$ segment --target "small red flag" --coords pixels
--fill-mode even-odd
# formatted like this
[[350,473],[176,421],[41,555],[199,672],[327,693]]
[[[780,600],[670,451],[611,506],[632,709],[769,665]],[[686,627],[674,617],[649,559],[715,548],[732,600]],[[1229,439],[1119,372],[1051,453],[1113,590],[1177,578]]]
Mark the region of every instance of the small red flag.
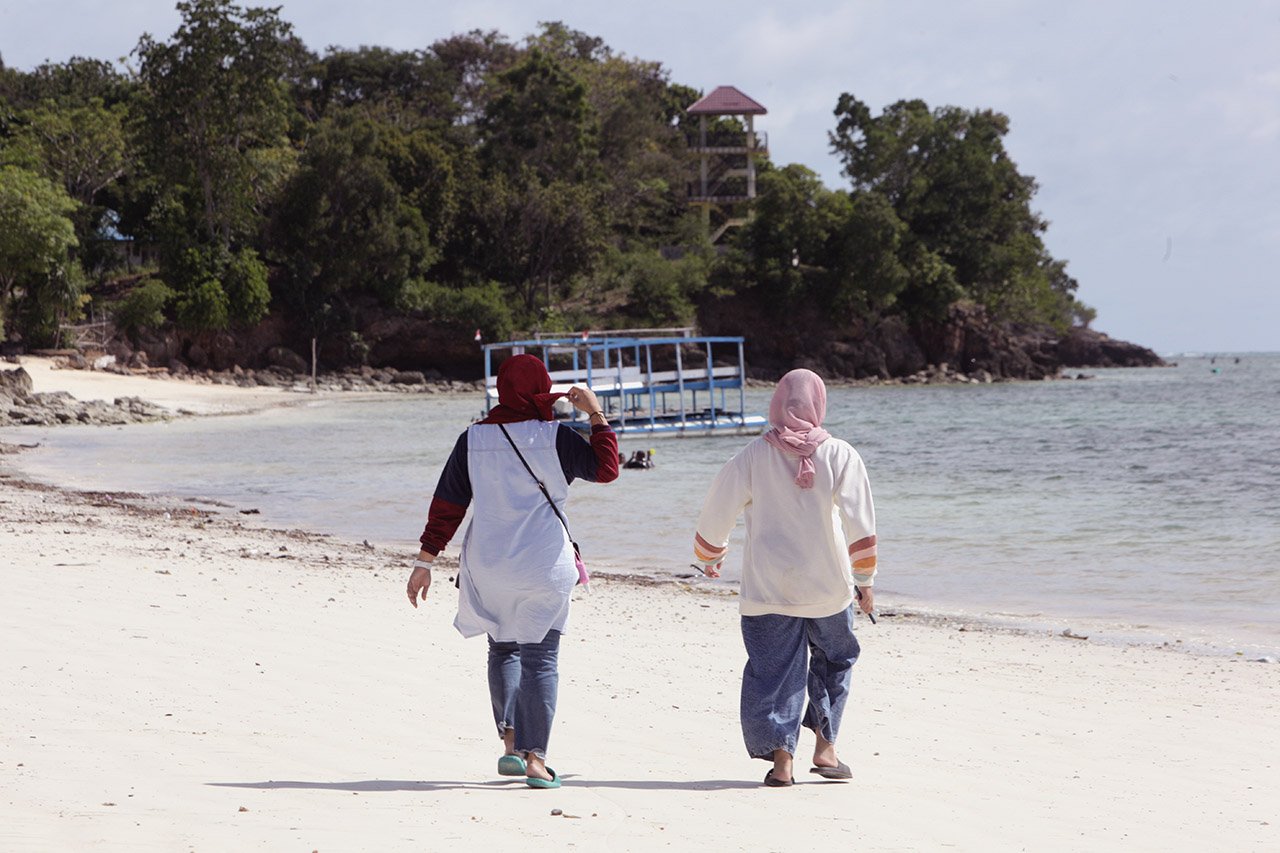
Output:
[[482,336],[481,329],[477,328],[474,334],[474,341],[479,342],[482,340]]

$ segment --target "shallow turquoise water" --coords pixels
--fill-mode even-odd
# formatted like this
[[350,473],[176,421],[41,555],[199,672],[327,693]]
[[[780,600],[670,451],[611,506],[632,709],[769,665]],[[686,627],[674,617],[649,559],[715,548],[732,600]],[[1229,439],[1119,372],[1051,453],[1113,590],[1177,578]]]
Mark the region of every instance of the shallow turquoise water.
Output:
[[[1082,627],[1116,639],[1162,637],[1217,649],[1280,650],[1280,355],[1180,359],[1168,369],[1086,371],[1093,380],[997,385],[831,389],[827,427],[856,446],[866,460],[876,495],[881,556],[879,585],[884,603],[950,612],[994,614],[1015,624]],[[402,543],[411,554],[439,471],[459,431],[480,412],[480,397],[392,397],[381,401],[323,403],[247,416],[199,419],[129,427],[6,430],[8,439],[43,443],[17,462],[29,475],[84,488],[118,489],[208,498],[260,509],[266,521],[377,541]],[[622,440],[623,452],[655,447],[656,469],[624,472],[615,485],[574,484],[569,517],[591,565],[668,573],[688,571],[691,530],[705,489],[718,467],[748,439],[740,437]],[[750,392],[749,409],[767,411],[768,392]]]

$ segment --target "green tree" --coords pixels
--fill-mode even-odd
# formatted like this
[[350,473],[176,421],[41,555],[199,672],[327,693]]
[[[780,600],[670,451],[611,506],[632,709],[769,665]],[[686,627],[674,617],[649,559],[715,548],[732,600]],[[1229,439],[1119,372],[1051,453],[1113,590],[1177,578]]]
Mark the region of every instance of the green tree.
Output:
[[842,209],[838,197],[823,186],[815,173],[803,166],[794,164],[778,169],[764,169],[758,177],[759,196],[752,219],[736,236],[735,245],[746,253],[749,260],[751,284],[765,287],[770,293],[783,298],[799,298],[809,295],[825,269],[825,245]]
[[136,342],[141,328],[157,328],[165,322],[164,309],[176,295],[173,290],[157,279],[147,279],[139,284],[115,307],[113,318],[115,325],[127,334]]
[[666,326],[691,324],[694,320],[696,300],[706,286],[708,278],[709,257],[699,252],[689,252],[676,259],[667,259],[656,249],[639,248],[626,252],[608,252],[602,269],[597,276],[607,288],[626,294],[622,311],[629,326]]
[[[271,227],[272,242],[284,271],[286,299],[294,311],[317,332],[332,319],[335,303],[358,293],[368,293],[387,305],[396,304],[408,283],[423,276],[437,257],[426,220],[419,209],[412,204],[393,177],[388,147],[394,148],[401,157],[412,159],[414,149],[395,129],[358,116],[345,115],[323,121],[302,156],[300,166],[284,190]],[[406,165],[400,164],[412,174],[423,176]]]
[[[155,194],[149,226],[161,244],[164,279],[175,288],[179,323],[194,329],[219,329],[234,321],[255,322],[266,314],[265,275],[259,275],[250,245],[263,221],[266,207],[292,170],[294,159],[285,136],[291,111],[285,77],[297,60],[298,47],[276,9],[241,8],[225,0],[193,0],[176,4],[184,20],[167,43],[144,34],[134,52],[140,62],[141,101],[138,134]],[[223,281],[227,272],[238,279]]]
[[509,302],[503,288],[496,282],[485,282],[454,287],[420,279],[408,283],[401,293],[398,306],[401,310],[420,313],[434,321],[453,325],[466,332],[478,327],[486,339],[500,340],[511,333],[513,326],[513,316]]
[[455,109],[454,120],[457,127],[465,130],[476,126],[484,114],[494,93],[492,78],[512,66],[520,56],[518,50],[507,38],[497,31],[473,30],[465,34],[456,34],[433,44],[429,50],[440,62],[448,81]]
[[15,110],[31,109],[47,102],[85,104],[98,99],[108,108],[129,100],[134,90],[134,82],[112,63],[96,59],[74,57],[62,63],[45,63],[26,73],[13,69],[5,69],[0,62],[0,100],[7,100]]
[[0,317],[6,336],[14,331],[39,346],[56,343],[58,326],[77,311],[82,282],[78,268],[71,259],[70,252],[77,243],[70,215],[75,211],[75,203],[61,187],[33,172],[12,165],[0,167]]
[[242,8],[224,0],[193,0],[176,4],[184,20],[169,42],[160,42],[145,34],[133,52],[140,59],[139,76],[142,87],[140,138],[154,176],[166,185],[191,193],[199,230],[191,235],[202,242],[229,247],[255,230],[260,212],[255,203],[265,196],[259,186],[279,179],[265,153],[284,144],[290,105],[283,79],[290,56],[290,25],[279,19],[276,9]]
[[[953,272],[939,276],[937,282],[954,281],[966,295],[985,305],[997,318],[1059,324],[1066,323],[1069,304],[1054,296],[1049,273],[1051,261],[1040,237],[1048,225],[1029,206],[1036,191],[1035,180],[1021,174],[1003,147],[1003,139],[1009,129],[1008,117],[993,111],[945,107],[930,111],[922,100],[898,101],[875,117],[867,105],[844,93],[835,109],[838,122],[830,140],[857,192],[874,193],[887,200],[919,246],[917,255],[926,268],[934,265],[929,256],[941,261]],[[917,301],[936,305],[937,298]]]
[[99,238],[119,216],[112,210],[134,159],[126,131],[134,83],[112,64],[96,60],[74,58],[64,63],[45,63],[29,73],[0,74],[0,103],[8,99],[12,109],[0,109],[0,161],[33,170],[64,186],[79,206],[72,218],[79,242],[75,255],[85,269],[96,269],[114,263],[115,257]]
[[429,51],[399,51],[378,47],[362,47],[354,50],[331,49],[311,67],[311,81],[302,94],[314,120],[324,117],[333,109],[366,111],[370,116],[404,130],[409,130],[426,124],[441,130],[458,119],[461,108],[454,98],[452,75],[439,58]]
[[0,161],[25,166],[62,185],[78,204],[73,216],[79,247],[77,254],[86,268],[95,268],[109,261],[110,256],[97,239],[111,214],[107,206],[109,191],[126,175],[130,157],[124,126],[127,109],[123,102],[107,107],[99,96],[84,103],[46,100],[36,107],[18,114],[15,130],[9,142],[0,149]]
[[912,282],[914,269],[904,258],[908,231],[891,206],[882,196],[872,193],[857,193],[847,196],[828,236],[825,257],[829,273],[827,284],[831,305],[864,318],[878,317],[895,304],[899,296]]
[[585,85],[570,73],[556,57],[534,47],[513,67],[497,76],[496,84],[499,94],[490,102],[480,123],[485,160],[492,170],[514,177],[529,168],[545,184],[556,180],[579,183],[593,179],[598,174],[597,123],[589,104]]
[[587,98],[598,124],[597,146],[601,180],[608,189],[610,227],[620,239],[632,242],[642,241],[652,246],[674,241],[679,221],[687,209],[685,187],[689,165],[686,139],[673,122],[670,85],[662,65],[608,55],[600,61],[585,64],[579,74],[587,85]]
[[271,300],[267,267],[254,248],[244,247],[228,256],[222,269],[220,279],[227,296],[230,318],[248,324],[253,324],[267,315]]
[[540,304],[545,311],[571,288],[576,278],[591,271],[605,245],[606,230],[600,211],[602,201],[590,185],[564,181],[542,182],[527,166],[515,181],[499,174],[482,186],[482,193],[473,198],[477,240],[472,247],[473,257],[484,278],[506,283],[517,295],[529,315],[536,318]]
[[123,176],[127,167],[128,149],[124,127],[126,108],[122,103],[109,108],[97,97],[82,105],[66,105],[47,102],[20,117],[23,123],[6,149],[5,157],[12,156],[36,165],[45,177],[63,184],[69,195],[86,207],[92,206],[98,193]]

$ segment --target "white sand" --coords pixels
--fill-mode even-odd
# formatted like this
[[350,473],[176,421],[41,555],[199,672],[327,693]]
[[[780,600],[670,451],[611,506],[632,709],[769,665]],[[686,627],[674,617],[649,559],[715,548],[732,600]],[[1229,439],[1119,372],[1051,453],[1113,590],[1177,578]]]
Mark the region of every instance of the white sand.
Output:
[[456,592],[441,569],[428,602],[415,612],[404,597],[407,555],[318,537],[245,526],[234,510],[207,520],[183,504],[139,505],[0,482],[0,649],[0,850],[703,850],[1280,850],[1280,666],[1146,648],[1119,648],[1055,637],[969,631],[898,616],[858,629],[864,650],[839,747],[856,774],[853,784],[809,782],[803,737],[797,787],[765,790],[759,783],[769,765],[745,757],[737,722],[739,672],[744,659],[733,597],[598,578],[592,596],[578,600],[562,653],[560,705],[548,760],[566,780],[559,791],[536,791],[494,774],[499,745],[488,710],[483,641],[464,641],[450,628]]
[[[81,401],[101,400],[110,402],[119,397],[139,397],[149,402],[177,411],[181,410],[196,414],[236,414],[299,401],[310,395],[273,387],[244,388],[203,382],[193,379],[182,380],[157,378],[145,375],[126,376],[102,371],[60,369],[53,359],[23,355],[20,359],[21,366],[32,376],[33,391],[40,393],[65,391]],[[0,369],[11,369],[11,365],[0,365]]]

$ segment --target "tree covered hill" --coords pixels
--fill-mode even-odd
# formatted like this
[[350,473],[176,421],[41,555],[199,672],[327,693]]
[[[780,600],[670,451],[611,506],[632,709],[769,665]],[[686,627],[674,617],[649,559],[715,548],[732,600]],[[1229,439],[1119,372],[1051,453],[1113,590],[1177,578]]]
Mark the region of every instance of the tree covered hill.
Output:
[[[751,220],[712,245],[687,199],[695,128],[685,109],[700,96],[657,63],[618,55],[599,39],[552,22],[518,43],[495,31],[462,33],[417,50],[307,48],[276,9],[241,7],[225,0],[178,2],[183,23],[165,40],[143,34],[125,67],[78,57],[25,72],[0,66],[0,317],[8,349],[67,345],[77,323],[93,320],[119,352],[143,351],[154,365],[178,360],[197,367],[262,366],[284,347],[306,352],[318,340],[322,368],[370,363],[472,376],[480,368],[472,336],[501,339],[517,330],[562,331],[696,323],[707,332],[748,335],[750,361],[769,374],[800,363],[848,376],[899,375],[942,360],[1007,376],[1035,376],[1083,361],[1157,362],[1149,351],[1112,346],[1105,358],[1065,262],[1050,256],[1040,238],[1048,225],[1032,210],[1036,181],[1020,173],[1003,148],[1010,121],[998,112],[899,101],[877,114],[850,93],[839,97],[829,141],[842,160],[848,187],[830,190],[805,166],[763,163]],[[734,119],[718,119],[712,133],[741,133]]]

